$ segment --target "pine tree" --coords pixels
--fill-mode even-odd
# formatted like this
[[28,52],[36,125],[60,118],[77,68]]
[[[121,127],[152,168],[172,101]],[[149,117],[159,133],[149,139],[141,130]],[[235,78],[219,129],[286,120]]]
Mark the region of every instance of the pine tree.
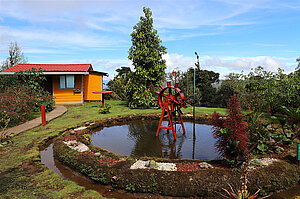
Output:
[[128,94],[129,102],[129,106],[136,108],[137,107],[148,107],[152,104],[154,99],[152,95],[153,88],[161,84],[165,74],[166,65],[165,61],[161,56],[166,53],[166,48],[161,44],[162,42],[159,38],[157,31],[153,27],[153,21],[151,9],[143,7],[143,11],[145,15],[140,17],[140,21],[133,27],[133,31],[131,34],[132,40],[132,45],[129,50],[129,55],[128,57],[132,62],[135,70],[132,74],[131,82],[129,84],[130,88]]

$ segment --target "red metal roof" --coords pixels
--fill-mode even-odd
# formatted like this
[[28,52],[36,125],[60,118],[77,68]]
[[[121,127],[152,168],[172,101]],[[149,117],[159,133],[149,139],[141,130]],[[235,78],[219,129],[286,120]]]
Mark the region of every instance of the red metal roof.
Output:
[[44,70],[46,72],[61,72],[59,71],[68,72],[66,71],[75,72],[82,72],[93,71],[92,65],[90,64],[18,64],[6,70],[2,71],[3,72],[14,72],[30,70],[33,68],[38,69],[36,70],[40,69]]

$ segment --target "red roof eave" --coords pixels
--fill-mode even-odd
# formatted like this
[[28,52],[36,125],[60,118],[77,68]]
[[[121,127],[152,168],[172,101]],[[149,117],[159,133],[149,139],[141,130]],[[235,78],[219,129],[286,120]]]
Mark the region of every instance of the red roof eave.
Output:
[[33,68],[37,69],[38,70],[40,69],[46,72],[87,72],[92,68],[91,64],[18,64],[6,70],[2,71],[3,72],[15,72],[31,70]]

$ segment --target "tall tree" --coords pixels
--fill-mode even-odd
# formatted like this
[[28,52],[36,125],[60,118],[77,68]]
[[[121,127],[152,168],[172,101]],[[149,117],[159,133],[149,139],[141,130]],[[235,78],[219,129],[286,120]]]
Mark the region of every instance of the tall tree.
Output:
[[[213,83],[218,83],[219,81],[219,73],[216,73],[212,71],[204,70],[199,70],[199,68],[197,68],[195,72],[195,87],[196,85],[195,92],[196,97],[195,102],[194,102],[196,106],[215,106],[214,101],[216,100],[214,100],[216,96],[216,90],[217,89],[212,86]],[[185,93],[189,99],[193,99],[194,76],[194,69],[190,67],[187,71],[182,74],[179,78],[180,87],[183,88],[187,89],[189,90]]]
[[26,63],[27,61],[27,59],[25,58],[23,53],[22,53],[20,48],[17,42],[15,41],[16,42],[11,42],[9,46],[9,57],[2,63],[1,70],[5,70],[19,63]]
[[129,106],[136,108],[137,107],[149,107],[153,101],[152,92],[154,87],[158,86],[161,84],[165,74],[166,64],[165,60],[161,56],[166,53],[166,48],[162,46],[162,42],[159,37],[156,30],[153,27],[153,21],[151,9],[143,7],[143,11],[145,16],[141,16],[139,22],[133,27],[133,31],[131,34],[132,40],[132,45],[129,50],[129,55],[128,57],[132,62],[135,70],[132,74],[132,82],[130,83],[129,96]]
[[300,72],[300,57],[295,60],[298,62],[298,66],[296,67],[296,71],[299,72]]

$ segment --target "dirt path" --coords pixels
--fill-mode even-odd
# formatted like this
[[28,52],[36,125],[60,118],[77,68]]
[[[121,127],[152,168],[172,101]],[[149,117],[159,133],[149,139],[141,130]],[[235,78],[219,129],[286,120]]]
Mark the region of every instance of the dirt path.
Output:
[[[37,117],[39,118],[36,118],[20,125],[10,128],[6,130],[5,135],[9,135],[9,134],[13,133],[16,135],[20,133],[36,127],[40,125],[41,125],[41,117]],[[50,121],[64,114],[67,110],[67,109],[65,106],[61,105],[57,105],[53,108],[55,109],[50,112],[51,113],[46,114],[46,121]]]

